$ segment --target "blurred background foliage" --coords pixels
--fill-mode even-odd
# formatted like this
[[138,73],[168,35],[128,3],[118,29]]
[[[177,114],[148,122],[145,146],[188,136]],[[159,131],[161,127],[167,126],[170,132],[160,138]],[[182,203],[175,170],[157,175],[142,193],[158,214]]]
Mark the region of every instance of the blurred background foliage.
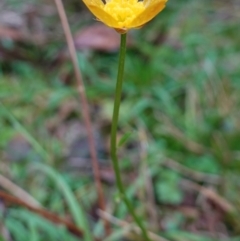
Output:
[[[154,20],[139,30],[129,32],[129,40],[119,128],[119,137],[126,135],[130,136],[120,150],[121,164],[124,181],[127,185],[127,192],[138,212],[151,230],[168,240],[177,241],[240,240],[240,121],[240,44],[239,20],[240,4],[238,0],[187,0],[183,1],[169,0],[166,9]],[[33,196],[46,209],[72,221],[79,227],[85,226],[97,238],[104,237],[103,224],[97,213],[97,197],[91,170],[88,147],[74,75],[58,14],[52,0],[1,0],[0,7],[0,173]],[[123,204],[118,202],[114,178],[109,159],[109,138],[118,56],[119,36],[95,20],[80,0],[69,0],[64,2],[78,52],[79,64],[83,74],[94,127],[94,132],[107,204],[107,210],[113,217],[132,222]],[[7,202],[0,198],[0,241],[84,240],[64,227],[18,205]],[[103,240],[140,240],[139,236],[134,235],[125,228],[114,224],[111,235]],[[0,190],[8,189],[1,182]]]

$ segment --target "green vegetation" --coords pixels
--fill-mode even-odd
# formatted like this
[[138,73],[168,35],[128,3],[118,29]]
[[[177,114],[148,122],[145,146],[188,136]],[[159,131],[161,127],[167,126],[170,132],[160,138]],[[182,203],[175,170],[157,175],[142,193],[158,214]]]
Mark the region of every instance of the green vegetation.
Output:
[[[127,194],[131,199],[138,213],[150,230],[169,241],[236,241],[240,240],[240,203],[239,199],[240,179],[240,127],[239,123],[240,95],[240,76],[239,59],[240,49],[239,14],[240,8],[238,0],[224,1],[169,0],[167,7],[158,17],[141,29],[130,32],[133,44],[128,48],[123,89],[123,96],[119,124],[119,149],[123,180],[127,185]],[[82,122],[81,109],[71,64],[66,53],[66,48],[57,14],[54,10],[50,16],[41,16],[40,20],[44,27],[45,32],[52,30],[49,41],[39,45],[28,39],[18,41],[0,36],[0,174],[8,178],[35,198],[45,209],[69,220],[85,232],[85,237],[81,238],[68,230],[64,225],[59,225],[15,203],[3,202],[0,196],[0,231],[0,241],[22,241],[91,240],[91,236],[100,240],[131,240],[136,241],[141,240],[139,235],[129,232],[129,226],[120,227],[116,223],[112,223],[112,234],[106,238],[102,239],[104,235],[103,221],[97,218],[97,196],[91,171],[85,129]],[[108,212],[114,217],[131,223],[131,218],[123,203],[119,203],[109,159],[109,146],[110,126],[118,60],[118,52],[83,50],[78,52],[80,65],[84,80],[92,117]],[[64,1],[73,32],[96,22],[79,1]],[[5,6],[12,11],[21,12],[29,3],[10,0]],[[44,1],[33,2],[42,8],[48,4]],[[12,239],[8,238],[7,231]]]

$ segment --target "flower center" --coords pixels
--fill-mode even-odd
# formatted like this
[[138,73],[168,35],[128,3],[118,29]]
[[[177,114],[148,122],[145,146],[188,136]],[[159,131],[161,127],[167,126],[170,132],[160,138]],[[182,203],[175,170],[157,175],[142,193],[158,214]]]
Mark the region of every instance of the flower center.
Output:
[[108,0],[103,9],[109,14],[115,19],[116,19],[123,28],[127,27],[133,20],[134,19],[145,9],[143,2],[143,1],[138,2],[137,0]]

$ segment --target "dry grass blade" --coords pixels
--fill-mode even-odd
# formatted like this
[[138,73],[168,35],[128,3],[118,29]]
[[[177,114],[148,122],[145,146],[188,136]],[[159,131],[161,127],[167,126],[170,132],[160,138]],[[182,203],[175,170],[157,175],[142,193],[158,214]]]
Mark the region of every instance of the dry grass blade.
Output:
[[65,199],[70,211],[73,218],[76,224],[80,229],[84,230],[83,236],[84,236],[85,241],[93,241],[92,232],[91,232],[87,217],[85,211],[75,196],[68,184],[67,184],[62,176],[52,168],[48,166],[43,164],[38,163],[34,165],[33,166],[33,170],[41,171],[42,172],[46,175],[53,179],[53,180],[59,188],[63,195]]
[[162,164],[163,165],[189,178],[194,180],[195,181],[207,183],[213,184],[218,185],[221,179],[219,176],[212,174],[208,174],[196,171],[182,165],[173,159],[167,158],[166,159]]
[[228,201],[224,198],[222,197],[212,189],[205,187],[204,187],[193,182],[188,180],[183,180],[182,184],[186,187],[186,188],[195,190],[217,205],[223,211],[227,213],[234,213],[236,210],[234,206]]
[[22,200],[26,200],[24,201],[33,207],[38,208],[42,207],[41,206],[41,204],[25,191],[21,188],[2,175],[0,173],[0,186],[6,190],[11,193],[18,198]]
[[[125,221],[119,219],[115,217],[108,213],[101,210],[98,210],[99,216],[118,226],[123,227],[132,227],[130,228],[129,228],[129,232],[132,231],[134,231],[138,233],[139,234],[141,234],[141,232],[140,228],[133,224],[131,224]],[[168,241],[168,240],[150,231],[148,231],[148,234],[152,241]]]
[[[97,189],[98,195],[99,207],[103,210],[105,210],[105,202],[101,183],[99,167],[95,145],[94,140],[91,120],[90,119],[89,108],[85,92],[84,84],[82,78],[81,73],[79,69],[77,56],[75,47],[73,39],[65,11],[63,4],[61,0],[55,0],[55,1],[64,32],[68,46],[74,70],[75,75],[77,82],[79,94],[82,106],[82,110],[84,121],[86,128],[87,132],[91,158],[93,171],[95,179],[95,184]],[[105,222],[105,227],[108,234],[110,232],[110,228],[107,222]]]
[[22,201],[22,199],[17,198],[13,196],[2,191],[0,191],[0,198],[6,202],[7,203],[17,205],[24,207],[33,212],[38,214],[47,219],[57,224],[61,224],[65,225],[68,229],[70,231],[78,235],[82,235],[82,231],[76,226],[72,223],[62,218],[61,218],[54,214],[44,209],[33,206],[25,201]]
[[159,114],[156,114],[156,118],[162,121],[163,121],[165,131],[175,138],[177,140],[182,143],[185,147],[187,149],[194,153],[199,154],[206,153],[208,150],[208,148],[198,143],[193,140],[189,139],[180,129],[173,124],[171,119],[167,116],[161,113],[157,113]]
[[148,144],[147,135],[146,131],[142,128],[139,131],[139,136],[141,148],[140,153],[142,165],[142,172],[144,176],[145,182],[145,191],[144,195],[146,200],[146,206],[148,213],[150,217],[150,223],[153,231],[158,229],[158,212],[156,212],[157,208],[157,206],[155,200],[153,185],[151,176],[149,168],[147,162],[147,148]]

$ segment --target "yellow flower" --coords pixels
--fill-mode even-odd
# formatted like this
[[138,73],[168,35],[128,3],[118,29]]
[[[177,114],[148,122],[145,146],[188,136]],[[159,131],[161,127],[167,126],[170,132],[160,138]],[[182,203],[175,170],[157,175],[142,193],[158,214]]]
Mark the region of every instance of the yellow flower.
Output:
[[106,0],[105,5],[102,0],[83,0],[83,1],[92,13],[101,21],[110,27],[117,29],[117,30],[122,33],[132,28],[138,28],[148,22],[155,17],[158,13],[164,9],[167,0],[139,0],[141,1],[135,0]]

